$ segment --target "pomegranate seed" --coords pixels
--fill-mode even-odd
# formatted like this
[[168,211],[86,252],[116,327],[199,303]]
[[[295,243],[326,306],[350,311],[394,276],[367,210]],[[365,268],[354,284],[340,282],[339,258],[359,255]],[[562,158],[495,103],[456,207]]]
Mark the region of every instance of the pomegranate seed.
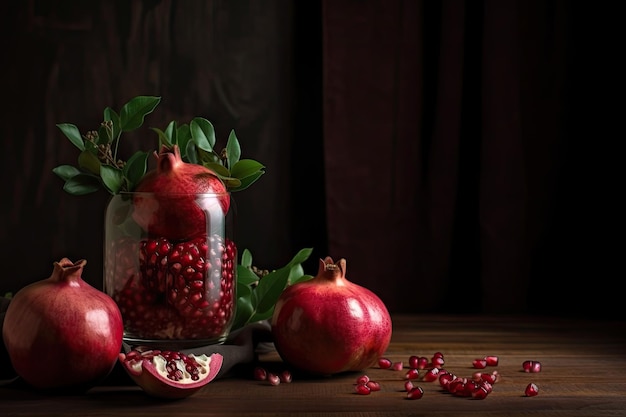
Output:
[[497,366],[499,362],[499,360],[498,356],[486,356],[484,359],[486,360],[487,366]]
[[477,371],[472,374],[472,380],[476,381],[480,381],[483,377],[483,374],[481,372]]
[[415,368],[410,368],[405,375],[405,379],[418,379],[419,377],[419,370]]
[[264,368],[260,367],[255,367],[254,371],[253,372],[253,376],[255,380],[263,381],[267,379],[267,372]]
[[531,384],[528,384],[525,390],[525,395],[529,397],[538,395],[538,390],[539,390],[537,385],[533,383],[529,383]]
[[439,382],[442,387],[447,389],[448,386],[450,382],[456,378],[454,375],[448,372],[440,372],[439,377]]
[[436,368],[441,368],[444,364],[444,360],[442,356],[440,357],[433,357],[431,361],[433,367]]
[[368,376],[366,375],[360,375],[356,380],[356,384],[359,385],[363,385],[367,383],[370,380]]
[[537,361],[528,360],[523,362],[522,367],[524,371],[524,372],[531,373],[536,373],[541,371],[541,363]]
[[431,382],[436,380],[437,379],[440,372],[440,368],[430,368],[424,375],[423,380],[427,382]]
[[381,388],[379,383],[375,381],[369,380],[365,385],[372,391],[380,391]]
[[397,362],[394,362],[392,365],[392,369],[398,371],[402,370],[403,368],[403,362],[401,361]]
[[448,390],[450,393],[457,394],[457,392],[463,391],[465,389],[465,385],[467,381],[466,378],[461,378],[457,377],[448,384]]
[[481,380],[490,384],[494,384],[496,381],[497,377],[497,373],[494,375],[493,373],[489,374],[490,373],[483,373],[480,379]]
[[273,373],[267,373],[267,381],[268,381],[270,385],[276,386],[280,384],[281,381],[280,380],[279,376]]
[[417,386],[408,391],[407,394],[407,398],[413,400],[417,399],[421,399],[423,396],[424,392],[422,388],[418,386]]
[[281,372],[279,376],[281,382],[285,383],[289,383],[292,382],[292,374],[287,370],[285,370]]
[[391,360],[390,360],[387,358],[379,358],[378,360],[378,364],[381,369],[387,369],[391,368],[392,364]]
[[492,384],[486,381],[481,381],[479,384],[480,386],[486,390],[488,394],[492,392],[493,389]]
[[473,367],[479,369],[484,369],[487,365],[487,361],[484,359],[477,359],[473,360]]
[[494,370],[491,374],[494,380],[493,380],[492,384],[500,381],[501,377],[498,371],[496,370]]
[[371,393],[371,389],[365,384],[358,384],[355,386],[355,390],[357,394],[364,395],[368,395]]
[[473,397],[472,398],[480,400],[485,399],[489,393],[485,387],[481,386],[479,386],[477,390],[473,391],[471,395]]
[[417,368],[421,370],[426,369],[428,365],[428,358],[424,357],[419,357],[418,360],[418,364]]
[[411,368],[418,369],[419,359],[419,357],[414,355],[409,357],[409,367]]
[[404,383],[405,391],[409,392],[410,390],[414,388],[414,386],[411,380],[409,380]]
[[435,358],[442,358],[445,356],[440,352],[435,352],[432,357]]

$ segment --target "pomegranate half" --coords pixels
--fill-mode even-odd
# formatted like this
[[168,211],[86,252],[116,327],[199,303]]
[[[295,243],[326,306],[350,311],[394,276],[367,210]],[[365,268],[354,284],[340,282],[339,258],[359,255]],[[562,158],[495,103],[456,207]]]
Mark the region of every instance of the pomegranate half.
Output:
[[179,399],[187,397],[195,393],[214,379],[221,368],[223,361],[223,356],[217,352],[208,356],[204,354],[197,356],[193,354],[187,355],[181,352],[152,350],[142,352],[133,350],[126,354],[120,352],[119,360],[123,367],[131,378],[149,395],[157,398],[168,399]]
[[66,389],[86,390],[103,380],[113,369],[122,346],[123,326],[121,312],[111,297],[86,283],[81,277],[86,261],[82,260],[75,263],[66,258],[54,263],[53,272],[49,278],[28,285],[16,292],[7,309],[2,330],[2,336],[12,364],[17,374],[31,386],[41,389]]
[[277,301],[271,321],[272,331],[275,346],[282,359],[294,367],[311,374],[328,375],[349,371],[360,371],[376,363],[386,350],[391,340],[392,328],[392,320],[386,307],[379,297],[368,289],[349,281],[346,277],[346,260],[342,259],[335,264],[330,256],[320,260],[318,274],[311,280],[298,282],[286,288]]
[[[215,213],[222,216],[228,212],[230,205],[230,196],[223,181],[210,169],[198,164],[188,163],[182,160],[178,145],[174,145],[170,148],[164,145],[159,153],[154,152],[157,159],[157,167],[146,174],[135,188],[133,218],[151,236],[164,237],[171,240],[186,240],[207,232],[207,213]],[[207,197],[215,194],[214,198]]]

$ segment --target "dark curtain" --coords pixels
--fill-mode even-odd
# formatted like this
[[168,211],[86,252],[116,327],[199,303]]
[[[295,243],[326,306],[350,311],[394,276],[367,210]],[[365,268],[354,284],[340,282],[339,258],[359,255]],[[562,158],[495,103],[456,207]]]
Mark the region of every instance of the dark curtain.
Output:
[[329,252],[348,258],[351,276],[376,291],[398,311],[518,313],[523,312],[612,317],[625,315],[613,280],[624,275],[617,236],[618,171],[610,144],[624,133],[617,129],[623,107],[620,91],[623,75],[617,68],[623,37],[614,21],[616,10],[587,2],[549,1],[329,1],[323,1],[324,82],[323,101]]
[[[54,125],[69,121],[86,130],[98,125],[104,107],[118,108],[136,94],[162,95],[163,101],[146,124],[163,128],[172,119],[187,123],[194,115],[211,119],[223,146],[230,130],[235,129],[245,156],[265,163],[268,172],[256,185],[236,196],[238,210],[236,239],[240,249],[250,249],[257,267],[282,267],[301,247],[315,248],[305,272],[315,274],[319,257],[347,258],[349,279],[377,292],[392,312],[528,313],[611,317],[625,317],[617,287],[624,274],[621,262],[619,155],[614,145],[622,138],[622,38],[613,3],[495,0],[466,1],[372,0],[310,1],[267,0],[209,1],[142,0],[124,1],[31,0],[3,3],[1,18],[3,61],[0,71],[2,106],[0,134],[5,160],[0,171],[7,187],[1,208],[0,238],[5,275],[0,278],[0,294],[50,275],[52,262],[64,256],[87,259],[86,280],[101,286],[104,193],[80,198],[65,194],[51,170],[56,165],[75,162],[77,153]],[[155,148],[156,137],[144,130],[123,143],[122,152]]]

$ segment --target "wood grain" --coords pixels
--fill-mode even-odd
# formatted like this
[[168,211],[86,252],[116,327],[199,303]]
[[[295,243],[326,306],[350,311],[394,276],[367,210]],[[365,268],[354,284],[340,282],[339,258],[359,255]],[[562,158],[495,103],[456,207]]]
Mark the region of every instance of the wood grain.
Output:
[[[431,357],[437,350],[444,354],[446,369],[460,376],[472,376],[472,359],[489,355],[498,355],[499,365],[486,370],[498,369],[503,379],[494,385],[493,392],[484,400],[455,397],[442,391],[438,383],[418,382],[426,392],[421,400],[407,400],[403,388],[405,372],[371,368],[363,372],[381,384],[382,390],[365,396],[355,394],[353,384],[359,373],[351,373],[323,378],[307,378],[296,374],[292,383],[274,386],[252,379],[252,367],[258,364],[276,371],[285,368],[279,357],[273,350],[259,354],[259,362],[251,363],[210,384],[194,396],[178,402],[161,402],[148,397],[137,387],[127,384],[99,386],[84,395],[60,397],[35,393],[27,389],[0,387],[0,414],[4,416],[173,416],[382,416],[536,416],[573,417],[626,416],[626,323],[617,321],[576,320],[546,317],[502,316],[396,316],[392,341],[386,354],[392,361],[403,361],[406,367],[410,354]],[[539,360],[542,364],[542,372],[534,374],[524,373],[521,365],[524,360]],[[529,381],[539,385],[539,396],[524,397],[524,390]]]

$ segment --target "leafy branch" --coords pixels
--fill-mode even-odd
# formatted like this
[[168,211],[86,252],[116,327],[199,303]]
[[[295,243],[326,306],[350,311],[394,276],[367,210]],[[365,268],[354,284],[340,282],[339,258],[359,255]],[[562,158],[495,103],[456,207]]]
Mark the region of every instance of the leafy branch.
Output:
[[290,262],[281,268],[267,273],[260,273],[252,266],[252,256],[249,250],[245,249],[242,254],[240,263],[237,267],[237,302],[235,319],[232,328],[234,330],[243,327],[247,324],[271,318],[276,303],[283,290],[289,285],[312,278],[312,275],[305,275],[301,264],[308,259],[312,252],[312,248],[306,248],[301,250],[292,258]]
[[[82,134],[74,124],[66,123],[56,124],[61,131],[80,152],[78,157],[77,166],[69,165],[59,165],[52,171],[64,181],[64,190],[73,195],[84,195],[103,189],[113,195],[126,191],[132,191],[147,172],[148,158],[154,151],[137,151],[127,160],[123,160],[118,154],[119,145],[123,133],[134,131],[142,126],[146,116],[153,112],[160,102],[162,98],[151,96],[137,96],[122,106],[118,114],[108,106],[103,113],[103,120],[99,128]],[[209,120],[199,117],[194,117],[189,124],[178,125],[175,121],[170,122],[164,131],[158,128],[151,128],[158,135],[159,149],[164,145],[170,146],[179,145],[183,161],[199,164],[211,169],[222,179],[228,190],[232,192],[244,190],[258,180],[265,172],[265,166],[253,159],[241,159],[241,148],[234,130],[230,132],[225,148],[219,152],[215,149],[216,137],[214,128]]]

